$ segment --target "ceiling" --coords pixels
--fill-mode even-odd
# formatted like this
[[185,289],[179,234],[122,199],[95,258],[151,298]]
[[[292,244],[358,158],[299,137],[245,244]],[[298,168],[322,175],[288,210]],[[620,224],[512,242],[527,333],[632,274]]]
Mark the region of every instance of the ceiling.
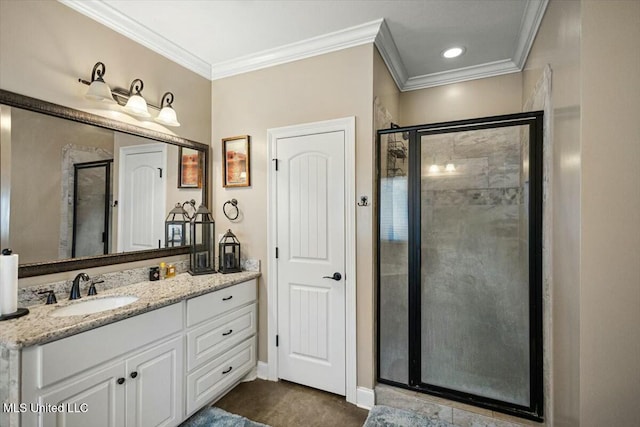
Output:
[[[203,0],[102,0],[58,0],[67,5],[196,72],[210,79],[216,79],[367,43],[376,44],[400,90],[411,90],[502,74],[521,70],[549,0],[319,0],[250,0],[245,1]],[[464,46],[466,53],[456,59],[446,59],[441,56],[442,51],[452,46]]]

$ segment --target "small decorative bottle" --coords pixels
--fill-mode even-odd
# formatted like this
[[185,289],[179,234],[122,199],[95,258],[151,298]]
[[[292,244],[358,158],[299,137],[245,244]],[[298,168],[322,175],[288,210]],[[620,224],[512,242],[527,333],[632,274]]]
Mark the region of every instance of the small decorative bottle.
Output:
[[160,280],[164,280],[166,277],[166,273],[167,271],[165,262],[161,262],[159,268],[160,266]]
[[173,264],[169,264],[167,267],[166,277],[169,278],[175,277],[176,273],[176,269],[174,265]]

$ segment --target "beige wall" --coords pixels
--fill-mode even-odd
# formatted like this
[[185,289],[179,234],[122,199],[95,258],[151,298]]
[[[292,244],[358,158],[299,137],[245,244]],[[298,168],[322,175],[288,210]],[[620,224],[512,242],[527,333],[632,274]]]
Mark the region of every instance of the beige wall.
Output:
[[[53,0],[39,1],[0,1],[0,88],[66,106],[83,110],[169,133],[208,144],[211,139],[211,82],[200,76]],[[145,83],[143,94],[150,103],[158,104],[164,91],[172,91],[175,96],[174,106],[182,126],[170,130],[152,122],[140,122],[122,113],[106,110],[101,105],[85,99],[83,95],[87,87],[77,82],[78,78],[90,79],[91,68],[98,61],[105,62],[107,69],[105,79],[110,85],[128,89],[133,78],[141,78]],[[43,283],[51,280],[45,277],[20,280],[20,287],[31,283]],[[57,280],[74,277],[77,272],[70,272],[55,276]],[[115,265],[112,270],[128,269],[128,265]],[[152,265],[158,261],[147,261],[143,265]]]
[[515,113],[521,111],[522,91],[522,77],[520,72],[505,75],[401,93],[399,105],[401,124],[406,126],[476,118],[488,116]]
[[580,294],[580,84],[580,3],[576,1],[551,1],[542,22],[523,72],[523,102],[530,96],[543,68],[549,63],[552,69],[552,159],[552,273],[552,348],[545,351],[552,351],[551,408],[546,408],[547,418],[551,414],[553,426],[573,426],[579,424],[579,390],[580,350],[579,346],[580,318],[579,302]]
[[640,231],[640,58],[640,1],[582,1],[582,44],[581,49],[582,119],[581,233],[580,356],[580,413],[582,426],[620,425],[638,425],[640,417]]
[[393,117],[394,123],[398,123],[400,118],[400,93],[385,63],[377,49],[378,48],[374,48],[373,67],[373,95],[374,99],[377,97],[380,103]]
[[[214,188],[214,212],[217,233],[231,228],[241,241],[244,257],[261,259],[263,275],[259,282],[259,359],[267,362],[267,308],[266,301],[267,279],[267,168],[272,164],[267,158],[267,129],[350,116],[356,116],[357,185],[356,194],[371,195],[373,186],[372,151],[372,87],[373,45],[368,45],[345,50],[215,81],[212,85]],[[373,387],[373,308],[372,209],[357,209],[357,276],[358,385]],[[220,139],[243,134],[251,135],[251,188],[223,189],[221,182],[221,156]],[[222,203],[232,198],[238,199],[242,221],[231,224],[222,213]]]

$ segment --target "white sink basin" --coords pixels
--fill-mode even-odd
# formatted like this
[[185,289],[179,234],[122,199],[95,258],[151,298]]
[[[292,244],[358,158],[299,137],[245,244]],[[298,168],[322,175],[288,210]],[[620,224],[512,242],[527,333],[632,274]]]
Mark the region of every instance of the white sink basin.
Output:
[[115,296],[111,297],[108,297],[84,301],[74,303],[64,307],[58,308],[50,314],[55,317],[64,317],[69,316],[90,314],[122,307],[138,300],[138,297],[132,296]]

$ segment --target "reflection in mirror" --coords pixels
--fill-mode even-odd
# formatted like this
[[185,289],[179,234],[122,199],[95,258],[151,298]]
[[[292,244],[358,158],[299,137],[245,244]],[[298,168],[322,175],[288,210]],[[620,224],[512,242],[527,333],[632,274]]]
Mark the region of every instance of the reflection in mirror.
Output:
[[161,143],[137,136],[117,132],[17,108],[12,108],[11,170],[11,196],[10,233],[12,249],[20,255],[22,264],[78,257],[164,248],[164,219],[175,203],[194,199],[198,206],[202,201],[202,188],[178,188],[178,146]]

